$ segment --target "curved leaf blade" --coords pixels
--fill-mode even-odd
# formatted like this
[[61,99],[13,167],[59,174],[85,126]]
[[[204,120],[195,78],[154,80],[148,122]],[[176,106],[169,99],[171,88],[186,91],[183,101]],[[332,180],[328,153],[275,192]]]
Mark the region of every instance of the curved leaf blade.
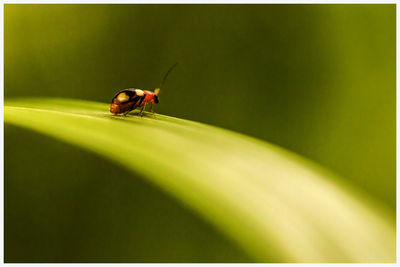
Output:
[[147,179],[192,208],[230,237],[258,261],[267,262],[395,262],[395,225],[390,213],[384,207],[316,165],[292,153],[278,147],[256,139],[230,131],[203,124],[161,115],[146,114],[143,118],[133,115],[125,117],[110,115],[107,104],[76,100],[54,99],[19,99],[5,102],[5,122],[37,131],[92,151],[112,160],[133,171],[141,173]]

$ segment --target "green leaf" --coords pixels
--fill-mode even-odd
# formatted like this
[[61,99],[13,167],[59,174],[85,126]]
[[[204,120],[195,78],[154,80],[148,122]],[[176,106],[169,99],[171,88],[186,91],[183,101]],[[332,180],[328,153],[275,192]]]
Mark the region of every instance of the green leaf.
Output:
[[197,212],[238,244],[258,262],[395,262],[395,218],[383,205],[317,165],[295,154],[273,145],[241,134],[204,124],[157,114],[145,113],[144,117],[137,116],[137,111],[125,116],[114,116],[109,113],[107,104],[77,100],[55,99],[18,99],[5,102],[5,122],[34,130],[97,153],[144,177]]

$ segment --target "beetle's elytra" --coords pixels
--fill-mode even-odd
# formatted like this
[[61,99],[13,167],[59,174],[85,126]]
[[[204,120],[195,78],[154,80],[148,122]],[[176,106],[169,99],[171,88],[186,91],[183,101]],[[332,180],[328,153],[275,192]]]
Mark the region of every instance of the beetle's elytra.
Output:
[[141,107],[140,116],[142,116],[146,105],[151,104],[151,112],[154,113],[153,108],[153,103],[159,103],[158,96],[160,90],[165,82],[168,75],[171,71],[177,64],[176,62],[167,72],[164,77],[160,85],[160,87],[155,89],[154,92],[148,91],[144,91],[140,89],[136,89],[132,88],[123,90],[116,94],[112,100],[110,108],[110,112],[115,115],[123,113],[125,115],[131,111],[137,108]]

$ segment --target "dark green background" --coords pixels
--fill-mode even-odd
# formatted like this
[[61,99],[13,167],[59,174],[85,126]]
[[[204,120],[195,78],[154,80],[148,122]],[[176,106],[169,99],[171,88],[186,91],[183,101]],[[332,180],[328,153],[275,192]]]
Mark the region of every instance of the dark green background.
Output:
[[[132,87],[152,90],[158,86],[166,70],[175,62],[179,62],[160,94],[160,104],[154,108],[160,113],[207,123],[241,132],[287,148],[321,164],[389,206],[395,214],[395,95],[395,5],[61,5],[7,5],[5,9],[5,98],[47,96],[109,102],[115,93],[122,89]],[[6,125],[5,132],[5,261],[29,262],[35,261],[99,262],[170,261],[175,262],[250,261],[246,255],[185,207],[146,182],[103,159],[47,137]]]

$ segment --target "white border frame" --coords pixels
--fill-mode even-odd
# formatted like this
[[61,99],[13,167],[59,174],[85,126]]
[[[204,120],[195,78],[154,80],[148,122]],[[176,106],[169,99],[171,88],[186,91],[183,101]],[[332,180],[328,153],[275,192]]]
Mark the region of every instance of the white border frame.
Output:
[[[0,112],[2,123],[0,127],[0,133],[1,137],[0,147],[2,151],[0,165],[2,182],[0,186],[0,193],[2,197],[0,200],[0,213],[0,236],[2,240],[0,243],[0,264],[4,265],[4,4],[396,4],[396,229],[396,249],[397,253],[396,258],[398,263],[400,258],[399,233],[399,199],[398,194],[400,187],[398,178],[400,173],[399,142],[399,137],[400,109],[398,103],[400,103],[400,98],[399,89],[400,85],[399,76],[400,72],[399,67],[399,33],[400,19],[398,15],[400,10],[400,0],[347,0],[332,0],[328,1],[320,0],[303,1],[273,0],[251,0],[247,1],[233,0],[177,0],[173,1],[169,0],[152,0],[148,1],[130,0],[117,0],[113,1],[107,0],[73,0],[69,1],[45,0],[30,1],[28,0],[15,1],[0,0],[1,20],[1,46],[2,50],[1,57],[2,64],[0,77],[1,83],[1,92],[0,101],[3,107]],[[180,266],[189,265],[189,263],[179,264],[157,264],[147,263],[153,266]],[[76,266],[101,265],[97,263],[89,264],[61,264],[64,266]],[[12,266],[26,266],[31,265],[40,266],[44,265],[48,266],[51,264],[12,264]],[[261,263],[256,265],[283,266],[288,266],[292,264],[275,264]],[[233,264],[196,264],[196,266],[216,265],[225,266],[233,265]],[[236,266],[253,266],[253,264],[234,264]],[[325,264],[313,264],[314,266],[325,265],[333,265],[330,263]],[[308,266],[311,264],[296,264],[296,266]],[[129,264],[100,264],[103,265],[127,265]],[[130,265],[145,265],[142,263],[131,263]],[[350,266],[365,265],[357,263]],[[351,264],[339,264],[343,267]],[[396,263],[384,265],[398,265]]]

